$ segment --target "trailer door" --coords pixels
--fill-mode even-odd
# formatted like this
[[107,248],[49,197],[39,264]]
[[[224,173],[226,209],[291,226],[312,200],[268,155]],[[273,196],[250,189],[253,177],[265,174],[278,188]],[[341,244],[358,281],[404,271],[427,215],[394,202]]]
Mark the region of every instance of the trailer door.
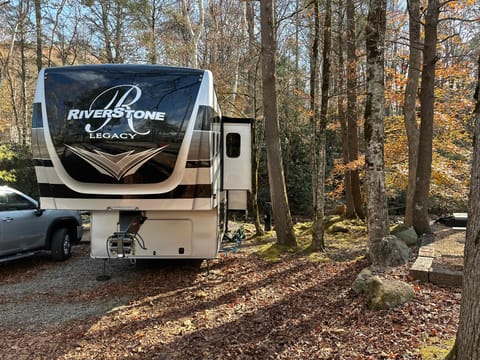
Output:
[[236,119],[223,117],[223,142],[224,146],[223,155],[223,185],[228,194],[228,209],[235,210],[247,210],[247,192],[251,190],[251,129],[252,119]]

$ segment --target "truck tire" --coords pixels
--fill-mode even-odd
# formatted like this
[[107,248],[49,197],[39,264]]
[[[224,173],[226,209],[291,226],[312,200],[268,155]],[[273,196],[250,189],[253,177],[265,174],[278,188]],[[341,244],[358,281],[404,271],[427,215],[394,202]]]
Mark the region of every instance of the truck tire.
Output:
[[65,260],[71,256],[71,246],[72,248],[71,238],[68,229],[63,227],[57,229],[53,232],[51,244],[51,256],[54,261],[61,261]]

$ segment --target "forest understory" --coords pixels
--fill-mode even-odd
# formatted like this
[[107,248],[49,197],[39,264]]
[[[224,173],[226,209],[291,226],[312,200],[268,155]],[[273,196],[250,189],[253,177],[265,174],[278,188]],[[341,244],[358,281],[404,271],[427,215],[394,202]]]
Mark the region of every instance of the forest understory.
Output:
[[[353,292],[351,285],[358,273],[369,264],[364,255],[366,240],[360,235],[345,239],[327,238],[327,254],[306,251],[274,252],[271,248],[273,232],[263,237],[244,240],[237,252],[230,251],[209,262],[150,261],[132,265],[122,261],[107,263],[106,271],[112,278],[104,282],[97,281],[96,276],[103,273],[103,262],[89,258],[89,242],[75,246],[73,258],[63,263],[53,263],[45,256],[0,265],[0,327],[3,337],[0,347],[0,358],[6,359],[435,359],[425,355],[431,348],[448,350],[447,345],[455,335],[461,298],[460,289],[444,288],[412,281],[408,274],[410,264],[390,270],[382,275],[413,283],[416,293],[415,300],[399,308],[386,311],[372,311],[367,309],[364,299]],[[307,226],[299,232],[308,233]]]

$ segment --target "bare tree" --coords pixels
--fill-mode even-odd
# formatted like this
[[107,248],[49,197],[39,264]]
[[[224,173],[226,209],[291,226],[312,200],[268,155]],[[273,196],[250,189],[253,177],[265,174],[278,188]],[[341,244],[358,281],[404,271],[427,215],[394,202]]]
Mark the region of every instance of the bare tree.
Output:
[[29,141],[30,137],[28,117],[29,116],[28,109],[29,100],[27,95],[28,91],[27,76],[27,52],[28,48],[27,33],[28,32],[27,25],[27,17],[30,12],[30,5],[28,0],[23,0],[19,2],[19,8],[20,18],[25,19],[20,23],[19,34],[19,56],[20,60],[18,72],[20,83],[20,94],[18,111],[17,125],[19,133],[19,143],[22,145],[26,145]]
[[62,0],[54,6],[50,6],[51,11],[47,11],[47,15],[42,17],[49,26],[45,28],[45,32],[49,31],[48,41],[48,50],[46,62],[47,66],[51,66],[57,64],[56,57],[60,58],[60,65],[67,65],[74,64],[77,58],[80,43],[78,33],[81,21],[80,11],[78,5],[72,6],[70,1],[66,0]]
[[10,8],[9,12],[15,21],[11,45],[6,58],[2,60],[2,83],[6,82],[8,88],[12,110],[10,117],[10,140],[22,145],[27,145],[30,140],[28,103],[29,105],[28,62],[27,64],[28,56],[27,52],[28,48],[27,33],[28,35],[28,21],[30,13],[30,5],[28,1],[22,0]]
[[314,216],[312,240],[312,248],[316,250],[324,250],[325,246],[324,241],[324,229],[323,229],[325,213],[325,194],[326,160],[326,136],[327,116],[329,96],[330,78],[331,33],[332,21],[332,5],[331,0],[326,0],[325,8],[324,32],[322,63],[322,79],[321,92],[320,119],[317,136],[317,141],[319,146],[318,151],[318,167],[316,176],[317,178],[315,191],[316,191],[317,204]]
[[141,43],[143,43],[147,51],[147,59],[149,63],[154,64],[158,63],[157,44],[157,36],[160,29],[160,15],[164,5],[164,0],[145,0],[137,2],[137,7],[135,7],[135,22],[140,33],[136,36],[141,36],[142,40]]
[[431,228],[429,223],[428,206],[428,200],[429,196],[432,160],[433,123],[434,117],[434,98],[435,76],[435,66],[437,59],[437,30],[438,26],[440,5],[439,0],[429,0],[425,16],[425,36],[423,52],[423,60],[421,80],[420,103],[420,115],[421,121],[420,128],[418,158],[416,173],[416,181],[414,197],[413,216],[413,225],[418,235],[419,234],[431,233]]
[[274,21],[273,0],[261,0],[261,27],[262,49],[262,72],[263,94],[263,103],[265,123],[265,139],[267,150],[268,173],[272,203],[273,211],[273,215],[278,245],[296,246],[296,239],[293,230],[293,224],[290,213],[286,191],[282,161],[282,152],[280,144],[278,116],[277,111],[276,76],[275,72],[276,44],[274,30]]
[[315,0],[312,2],[314,13],[314,17],[312,31],[312,43],[310,53],[310,74],[309,78],[310,84],[310,122],[312,131],[311,132],[311,155],[312,191],[313,219],[316,216],[318,204],[317,181],[318,165],[317,134],[319,111],[318,101],[319,83],[319,77],[318,73],[319,65],[320,29],[320,20],[319,1]]
[[[342,156],[343,164],[348,164],[349,160],[348,137],[348,130],[345,109],[345,94],[344,90],[345,86],[345,71],[344,48],[344,29],[343,25],[344,17],[344,5],[343,0],[339,0],[337,5],[338,11],[338,17],[337,24],[338,28],[337,33],[337,56],[338,60],[336,76],[337,76],[337,83],[336,88],[338,89],[337,98],[337,102],[338,120],[340,124],[342,144]],[[350,172],[345,171],[344,175],[343,186],[345,191],[346,205],[345,209],[350,209],[345,212],[351,215],[355,213],[354,208],[354,203],[351,184],[350,186]]]
[[41,0],[36,0],[34,1],[35,9],[36,31],[36,58],[37,70],[40,71],[42,67],[43,50],[42,39],[43,34],[42,27]]
[[[365,156],[366,170],[367,204],[368,234],[370,251],[374,252],[382,248],[375,245],[389,233],[388,222],[388,210],[387,206],[384,167],[384,128],[385,106],[384,63],[384,55],[386,20],[386,0],[370,0],[366,32],[367,68],[367,96],[365,112],[365,133],[366,151]],[[376,258],[377,253],[372,256]]]
[[[252,185],[251,200],[254,222],[257,235],[262,235],[263,231],[260,220],[258,201],[258,182],[259,160],[259,141],[256,121],[254,121],[252,125]],[[256,116],[256,88],[255,84],[257,83],[257,61],[249,63],[248,67],[247,82],[249,100],[249,113],[255,120]],[[248,54],[256,54],[254,14],[253,3],[249,2],[245,2],[245,13],[247,25],[248,37]]]
[[133,36],[129,37],[129,31],[132,20],[130,8],[136,5],[128,0],[88,0],[86,3],[90,9],[88,18],[92,32],[98,36],[96,46],[98,53],[91,53],[95,56],[102,62],[113,63],[122,63],[133,56],[132,53],[135,46],[132,42]]
[[417,123],[416,106],[417,94],[419,83],[421,59],[420,26],[420,0],[410,0],[407,2],[409,17],[409,61],[408,76],[404,98],[404,118],[408,141],[408,160],[409,164],[408,177],[408,186],[406,198],[405,224],[411,226],[413,223],[413,216],[414,198],[416,179],[416,169],[418,160],[419,130]]
[[189,7],[188,0],[182,0],[182,15],[188,31],[189,37],[189,42],[187,46],[189,51],[189,65],[194,67],[198,67],[198,49],[199,41],[202,31],[204,23],[204,15],[203,0],[198,0],[198,24],[194,25],[191,18],[189,11]]
[[[10,43],[9,50],[6,55],[5,58],[1,58],[1,63],[2,67],[0,75],[0,87],[2,87],[7,73],[8,73],[10,62],[14,51],[16,40],[17,33],[20,26],[21,21],[24,21],[20,17],[16,22],[13,29]],[[5,5],[9,3],[7,2],[3,4],[1,5]]]
[[357,217],[364,218],[363,204],[360,187],[359,171],[354,164],[358,159],[358,139],[357,116],[357,76],[356,33],[355,28],[356,20],[354,0],[346,0],[347,26],[347,110],[346,115],[347,119],[348,161],[348,167],[345,176],[350,178],[345,184],[350,186],[345,189],[347,202],[346,216],[350,218]]
[[480,268],[478,265],[480,262],[480,55],[479,53],[477,64],[477,82],[475,94],[476,103],[475,112],[474,148],[471,175],[468,218],[465,247],[464,270],[462,297],[460,312],[460,320],[455,342],[454,346],[446,360],[480,359],[480,327],[477,325],[480,324]]

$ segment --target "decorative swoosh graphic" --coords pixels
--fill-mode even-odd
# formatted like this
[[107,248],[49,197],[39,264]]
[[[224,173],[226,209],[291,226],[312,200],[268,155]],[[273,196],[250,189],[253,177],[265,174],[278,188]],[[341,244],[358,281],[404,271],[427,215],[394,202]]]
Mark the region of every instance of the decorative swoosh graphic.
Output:
[[169,145],[165,145],[155,149],[150,149],[133,154],[134,150],[114,155],[97,150],[93,152],[80,148],[71,146],[64,144],[67,148],[90,164],[101,173],[114,178],[118,181],[124,177],[134,174],[143,164],[165,149]]

